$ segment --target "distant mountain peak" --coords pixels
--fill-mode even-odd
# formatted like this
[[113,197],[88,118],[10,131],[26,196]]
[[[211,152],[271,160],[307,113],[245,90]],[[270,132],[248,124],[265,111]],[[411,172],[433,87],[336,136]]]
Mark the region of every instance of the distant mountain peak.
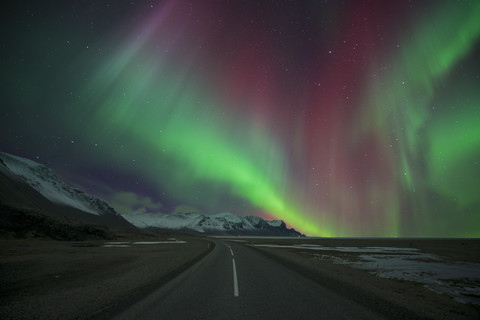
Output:
[[140,228],[145,228],[149,227],[187,232],[209,234],[236,235],[283,236],[290,236],[295,237],[302,236],[302,234],[293,229],[288,229],[284,221],[280,220],[267,221],[259,217],[251,215],[243,217],[227,212],[210,215],[196,213],[154,214],[138,212],[133,212],[122,215],[125,219],[134,225]]

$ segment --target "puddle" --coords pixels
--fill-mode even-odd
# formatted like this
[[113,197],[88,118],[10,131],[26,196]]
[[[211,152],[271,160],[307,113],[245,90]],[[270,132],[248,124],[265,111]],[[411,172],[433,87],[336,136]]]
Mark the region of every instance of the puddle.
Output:
[[130,247],[130,245],[122,244],[106,244],[104,245],[100,246],[102,247]]
[[174,238],[171,238],[167,241],[144,241],[124,242],[106,242],[100,247],[131,247],[137,245],[147,245],[166,244],[181,244],[186,243],[186,241],[180,240],[178,240]]
[[131,242],[105,242],[106,245],[119,245],[128,244]]
[[187,243],[184,241],[179,241],[175,240],[177,241],[158,241],[144,242],[146,241],[140,242],[134,242],[131,244],[138,245],[145,245],[162,244],[176,244]]

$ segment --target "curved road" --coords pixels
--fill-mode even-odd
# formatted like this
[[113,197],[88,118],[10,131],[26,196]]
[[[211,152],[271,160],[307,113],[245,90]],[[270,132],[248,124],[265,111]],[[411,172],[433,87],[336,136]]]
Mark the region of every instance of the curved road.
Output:
[[202,260],[179,276],[115,317],[115,319],[260,319],[384,319],[384,317],[323,287],[252,249],[229,241],[216,241],[216,247]]

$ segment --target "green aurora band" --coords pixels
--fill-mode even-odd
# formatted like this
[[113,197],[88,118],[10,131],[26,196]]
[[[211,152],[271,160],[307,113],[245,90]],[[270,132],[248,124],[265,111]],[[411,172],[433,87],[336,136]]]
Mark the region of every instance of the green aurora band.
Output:
[[[356,235],[354,228],[336,221],[335,212],[323,212],[316,218],[312,218],[294,195],[286,166],[287,157],[277,141],[258,125],[238,113],[223,116],[217,111],[224,109],[225,102],[196,75],[193,64],[169,55],[160,56],[147,45],[155,33],[151,32],[133,44],[129,43],[117,50],[102,63],[93,81],[83,92],[97,108],[95,119],[99,126],[107,124],[106,135],[125,135],[135,144],[141,145],[149,151],[150,156],[141,169],[145,177],[158,170],[158,179],[165,188],[164,180],[175,181],[170,186],[177,193],[193,188],[198,181],[204,181],[220,188],[228,188],[232,193],[268,214],[288,221],[290,225],[309,235],[322,236]],[[402,52],[393,56],[394,69],[384,77],[376,79],[367,85],[369,93],[362,109],[364,119],[374,115],[375,127],[364,128],[362,132],[392,132],[384,137],[384,147],[396,141],[398,155],[389,159],[397,170],[396,187],[384,189],[372,188],[371,197],[377,199],[381,197],[389,201],[386,223],[374,235],[402,236],[402,214],[399,196],[407,190],[416,190],[410,210],[425,211],[415,216],[425,220],[414,222],[422,227],[436,217],[425,214],[431,211],[426,203],[424,190],[432,189],[460,200],[460,205],[468,205],[475,196],[475,188],[465,187],[461,180],[471,180],[472,185],[478,184],[467,170],[463,176],[458,176],[458,167],[464,165],[465,157],[478,156],[480,137],[477,122],[467,113],[455,132],[444,130],[443,125],[436,123],[431,111],[431,102],[440,82],[460,59],[466,55],[475,43],[480,33],[479,6],[459,10],[451,4],[439,9],[427,22],[413,28],[407,38],[402,41]],[[427,122],[433,122],[430,135],[420,133]],[[169,172],[163,168],[164,162],[175,163],[176,170]],[[429,167],[422,173],[415,167],[423,162]],[[478,106],[472,106],[471,110],[478,113]],[[195,53],[188,58],[194,61]],[[479,236],[478,232],[469,235]]]
[[[65,24],[65,32],[39,14],[26,18],[37,19],[42,27],[26,29],[30,38],[12,33],[5,46],[15,58],[32,46],[45,55],[33,52],[25,60],[5,59],[5,74],[15,75],[15,81],[2,77],[5,106],[2,135],[28,136],[22,155],[50,155],[55,171],[86,173],[85,177],[69,177],[80,184],[98,177],[98,194],[108,200],[129,196],[128,203],[167,203],[165,212],[172,212],[175,205],[191,206],[207,213],[223,211],[282,219],[290,226],[310,236],[335,237],[349,236],[390,237],[480,237],[480,102],[479,77],[480,1],[415,2],[418,8],[410,10],[406,4],[394,1],[331,3],[282,4],[296,9],[282,11],[269,1],[258,5],[266,10],[251,11],[249,5],[218,2],[187,2],[167,0],[153,6],[111,5],[95,17],[111,21],[86,31],[78,20]],[[61,138],[52,150],[45,142],[53,136]],[[117,173],[132,181],[131,189],[119,177],[110,178]],[[300,16],[298,25],[284,23]],[[7,45],[16,40],[14,50]],[[63,45],[55,51],[54,43]],[[146,188],[135,187],[134,181]]]
[[[375,130],[386,133],[384,146],[391,146],[397,143],[397,153],[392,153],[390,161],[395,164],[399,176],[397,188],[390,190],[392,198],[410,193],[414,203],[409,209],[415,211],[415,217],[423,219],[415,222],[417,228],[425,230],[435,218],[435,210],[429,207],[431,190],[459,201],[457,208],[452,208],[452,213],[461,210],[466,206],[472,205],[476,199],[479,173],[478,161],[480,154],[480,130],[478,125],[480,117],[477,92],[471,102],[463,105],[453,116],[447,111],[449,115],[436,115],[440,110],[435,110],[435,104],[439,104],[448,109],[466,98],[456,94],[447,101],[433,101],[435,95],[442,96],[440,84],[453,68],[472,48],[477,42],[480,31],[480,6],[474,3],[462,8],[451,2],[436,9],[429,19],[409,30],[407,39],[402,44],[403,49],[399,55],[393,58],[395,68],[391,72],[369,84],[369,94],[367,99],[363,123],[368,123],[367,118],[372,114],[371,107],[375,108]],[[408,226],[401,227],[402,213],[399,199],[388,211],[390,229],[388,234],[397,236],[404,235]],[[473,227],[466,235],[479,237],[480,229]],[[475,227],[480,222],[478,215],[468,218]],[[365,128],[364,131],[367,135],[372,128]],[[466,93],[464,89],[457,92]]]
[[[160,59],[139,53],[136,49],[137,54],[128,58],[124,56],[113,59],[113,63],[105,64],[85,93],[98,92],[98,96],[92,98],[91,103],[100,106],[96,113],[97,126],[105,126],[107,136],[120,132],[130,137],[135,145],[139,143],[149,150],[152,156],[143,168],[145,177],[151,174],[152,168],[163,167],[165,161],[175,163],[176,170],[169,172],[159,168],[157,172],[162,172],[158,179],[164,186],[164,180],[173,181],[171,188],[177,187],[176,193],[188,192],[188,188],[195,188],[196,181],[206,181],[212,185],[227,186],[233,194],[246,199],[253,205],[276,217],[280,217],[309,234],[332,236],[332,232],[327,228],[302,215],[297,206],[287,202],[285,167],[283,163],[284,157],[276,141],[260,128],[250,125],[239,117],[220,117],[214,109],[221,108],[220,103],[207,96],[208,89],[201,87],[201,81],[186,80],[189,69],[178,72],[180,67],[170,71],[168,58]],[[158,70],[162,70],[163,77],[159,77]],[[118,70],[118,65],[122,65],[122,70]],[[112,92],[108,96],[103,92]]]

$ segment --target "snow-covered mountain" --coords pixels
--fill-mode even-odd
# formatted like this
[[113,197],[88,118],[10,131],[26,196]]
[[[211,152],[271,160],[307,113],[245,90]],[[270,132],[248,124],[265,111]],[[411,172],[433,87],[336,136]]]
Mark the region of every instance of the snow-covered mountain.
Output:
[[291,236],[298,237],[302,234],[293,229],[288,229],[282,220],[267,221],[259,217],[250,215],[243,217],[230,213],[221,213],[213,215],[208,215],[197,213],[153,214],[149,213],[133,212],[122,215],[125,219],[134,225],[140,228],[152,227],[157,228],[199,233],[212,234],[251,235]]
[[63,223],[78,225],[83,223],[115,227],[128,227],[133,225],[140,228],[150,227],[188,232],[210,234],[291,236],[296,237],[302,235],[295,230],[287,228],[285,223],[280,220],[267,221],[255,216],[247,216],[243,217],[230,213],[223,213],[212,215],[206,215],[198,213],[157,214],[141,213],[132,213],[120,215],[104,201],[69,186],[65,183],[50,169],[43,165],[28,159],[0,152],[0,208],[10,208],[4,212],[0,209],[0,229],[2,229],[2,218],[11,225],[13,220],[17,221],[15,214],[25,212],[43,215],[57,219]]
[[4,153],[0,153],[0,237],[39,238],[45,238],[61,240],[109,239],[115,230],[126,230],[134,227],[105,202],[97,198],[70,187],[57,177],[53,171],[42,165],[33,161]]
[[106,202],[69,186],[59,179],[53,171],[45,166],[34,161],[5,153],[0,153],[0,158],[5,165],[11,172],[20,177],[29,185],[50,201],[58,204],[62,204],[71,207],[96,215],[119,215]]

